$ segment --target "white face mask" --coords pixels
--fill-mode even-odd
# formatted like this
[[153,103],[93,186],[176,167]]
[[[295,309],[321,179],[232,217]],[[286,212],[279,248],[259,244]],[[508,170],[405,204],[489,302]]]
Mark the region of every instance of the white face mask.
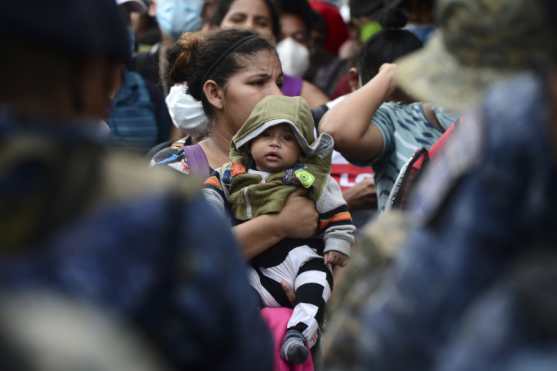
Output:
[[302,77],[309,67],[310,63],[310,54],[308,48],[289,37],[278,43],[276,48],[281,62],[283,71],[285,74]]
[[169,93],[165,100],[169,110],[169,113],[175,126],[181,129],[188,131],[194,130],[198,131],[206,129],[209,121],[204,111],[203,110],[202,103],[186,92],[187,88],[187,84],[176,84],[171,88]]

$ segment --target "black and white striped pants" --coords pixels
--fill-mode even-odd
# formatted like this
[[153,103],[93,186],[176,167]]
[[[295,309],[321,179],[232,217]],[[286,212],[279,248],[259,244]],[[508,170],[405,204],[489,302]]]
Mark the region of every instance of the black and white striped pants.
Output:
[[281,263],[272,267],[254,267],[250,271],[250,283],[259,295],[264,306],[269,307],[293,307],[288,300],[284,291],[281,286],[281,282],[285,282],[295,289],[296,298],[293,313],[288,323],[288,329],[296,329],[302,332],[311,348],[317,340],[319,327],[323,319],[325,306],[330,297],[333,284],[333,280],[331,272],[324,262],[323,258],[307,245],[303,245],[292,249]]

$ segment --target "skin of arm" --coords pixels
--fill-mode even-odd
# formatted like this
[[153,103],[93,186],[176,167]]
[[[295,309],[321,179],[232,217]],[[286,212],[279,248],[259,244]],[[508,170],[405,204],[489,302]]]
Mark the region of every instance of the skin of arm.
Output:
[[363,162],[368,162],[382,153],[384,145],[384,140],[378,128],[374,125],[369,125],[372,117],[380,106],[391,93],[394,87],[393,78],[396,68],[395,64],[384,64],[378,74],[371,80],[359,89],[349,95],[325,114],[320,123],[320,131],[329,133],[335,139],[335,149],[350,161]]
[[275,215],[263,215],[238,225],[234,227],[234,233],[242,248],[244,256],[250,259],[256,256],[277,243],[286,238],[308,238],[315,234],[317,227],[317,221],[318,215],[313,202],[300,194],[295,193],[289,197],[286,204],[280,213]]

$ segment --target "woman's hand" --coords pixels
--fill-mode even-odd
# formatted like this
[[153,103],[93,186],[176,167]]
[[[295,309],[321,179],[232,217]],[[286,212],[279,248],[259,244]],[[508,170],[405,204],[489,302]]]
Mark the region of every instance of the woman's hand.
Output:
[[318,215],[314,203],[302,195],[302,193],[295,192],[290,196],[282,210],[279,214],[267,215],[260,216],[235,226],[234,231],[238,241],[246,258],[251,259],[257,256],[269,248],[286,238],[308,238],[312,236],[316,233]]
[[397,68],[396,64],[388,63],[384,63],[380,68],[377,75],[381,75],[386,82],[388,83],[388,89],[386,94],[387,98],[390,94],[391,96],[396,86],[395,80],[395,76]]
[[314,203],[306,197],[302,195],[302,192],[294,192],[288,199],[285,205],[281,211],[277,216],[279,221],[284,238],[310,238],[316,233],[318,224],[317,222],[318,216]]
[[350,210],[367,209],[377,208],[377,196],[374,181],[370,178],[365,178],[364,180],[358,183],[352,187],[348,189],[343,192],[343,196]]

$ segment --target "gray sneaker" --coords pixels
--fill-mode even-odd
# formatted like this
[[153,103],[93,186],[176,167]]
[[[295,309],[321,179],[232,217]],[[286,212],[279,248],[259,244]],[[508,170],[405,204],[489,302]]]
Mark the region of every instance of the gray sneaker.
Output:
[[305,344],[305,339],[302,333],[297,330],[292,329],[288,330],[283,339],[281,347],[281,357],[287,362],[291,364],[301,364],[305,362],[308,357],[309,352]]

